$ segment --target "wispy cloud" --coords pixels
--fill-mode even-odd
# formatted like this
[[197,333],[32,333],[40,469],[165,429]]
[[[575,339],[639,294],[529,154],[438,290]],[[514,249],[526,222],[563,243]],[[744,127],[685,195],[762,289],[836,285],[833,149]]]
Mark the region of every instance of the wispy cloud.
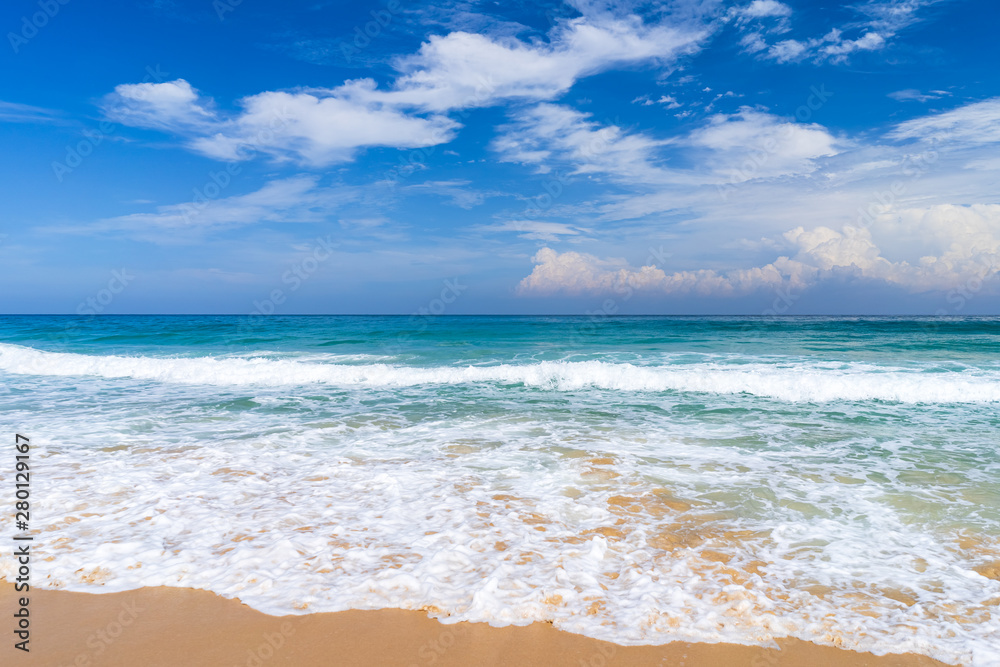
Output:
[[563,240],[575,240],[579,237],[587,236],[591,233],[590,229],[571,225],[566,223],[562,223],[526,220],[513,220],[495,224],[479,226],[476,230],[486,232],[516,232],[519,238],[548,242],[555,242]]
[[0,101],[0,122],[11,123],[32,123],[45,124],[66,122],[61,112],[53,110],[24,104]]
[[934,90],[924,93],[916,89],[905,89],[888,93],[887,96],[898,101],[907,101],[926,102],[952,95],[949,91]]
[[965,105],[946,112],[917,118],[900,123],[888,134],[891,139],[911,139],[945,141],[964,144],[988,144],[1000,142],[1000,96],[975,103]]
[[[850,7],[860,19],[830,28],[824,35],[805,38],[787,38],[769,41],[768,34],[789,32],[789,12],[777,7],[769,0],[763,0],[733,11],[730,15],[737,18],[737,25],[746,32],[740,41],[745,51],[762,59],[783,63],[811,60],[818,62],[846,62],[853,53],[883,50],[901,31],[919,21],[921,10],[942,0],[873,0]],[[781,17],[780,29],[770,28],[760,21],[773,17]]]
[[514,124],[501,128],[501,135],[490,145],[499,154],[501,160],[536,166],[539,171],[545,173],[556,165],[572,165],[572,174],[603,175],[617,181],[627,181],[631,183],[662,182],[665,178],[663,170],[655,164],[656,159],[655,150],[668,142],[639,134],[630,133],[613,124],[602,125],[592,120],[589,115],[561,105],[541,104],[514,113]]
[[428,181],[407,186],[401,189],[404,194],[409,193],[419,194],[424,193],[445,197],[450,203],[464,209],[471,209],[482,204],[488,197],[501,195],[501,193],[493,191],[483,191],[470,186],[470,181],[457,179],[446,181]]
[[197,243],[210,233],[250,225],[266,223],[319,222],[339,207],[360,197],[357,189],[346,187],[320,187],[316,176],[301,175],[267,182],[262,188],[250,193],[214,199],[201,198],[183,203],[158,206],[154,212],[131,214],[103,219],[93,223],[74,227],[62,227],[57,230],[63,233],[92,234],[113,233],[140,240],[162,243]]

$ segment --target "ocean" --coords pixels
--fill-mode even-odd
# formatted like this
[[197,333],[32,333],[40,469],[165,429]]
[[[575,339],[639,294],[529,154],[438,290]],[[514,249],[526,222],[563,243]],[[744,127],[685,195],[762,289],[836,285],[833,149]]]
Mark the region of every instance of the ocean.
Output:
[[[561,629],[623,644],[658,644],[676,640],[763,644],[784,636],[875,653],[913,651],[955,664],[995,665],[1000,656],[1000,318],[658,317],[125,316],[117,317],[0,316],[0,421],[10,445],[0,477],[5,498],[13,483],[14,433],[32,438],[33,586],[95,592],[161,585],[206,589],[272,614],[387,608],[421,609],[444,622],[482,621],[500,625],[548,621]],[[0,574],[12,581],[15,565],[4,557]],[[0,529],[5,545],[16,532],[10,519]]]

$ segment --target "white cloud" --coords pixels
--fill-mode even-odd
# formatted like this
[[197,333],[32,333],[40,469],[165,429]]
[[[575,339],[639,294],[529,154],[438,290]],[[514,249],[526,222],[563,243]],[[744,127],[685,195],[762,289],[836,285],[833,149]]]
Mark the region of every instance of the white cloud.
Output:
[[885,46],[886,41],[886,37],[874,31],[870,31],[853,40],[837,40],[835,43],[824,46],[820,51],[825,55],[832,56],[837,59],[857,51],[872,51],[880,49]]
[[[826,272],[838,269],[851,269],[857,276],[899,286],[913,292],[946,291],[975,280],[981,280],[1000,271],[1000,205],[937,205],[924,208],[911,208],[883,214],[871,230],[847,227],[841,232],[820,228],[807,232],[800,227],[785,236],[800,252],[792,258]],[[920,240],[926,251],[936,253],[891,262],[873,239],[872,232],[877,232],[891,243],[903,234]]]
[[665,178],[663,170],[655,165],[655,150],[666,143],[640,134],[630,134],[615,125],[601,125],[591,120],[588,115],[564,106],[549,104],[540,104],[516,113],[515,124],[502,129],[503,133],[490,146],[501,155],[501,160],[536,165],[542,173],[550,169],[550,163],[568,163],[573,165],[573,174],[605,174],[616,180],[634,184],[662,182]]
[[934,90],[924,93],[916,89],[905,89],[888,93],[887,96],[898,101],[909,101],[924,102],[952,95],[948,91]]
[[177,130],[189,131],[210,130],[219,123],[211,101],[200,98],[196,90],[183,78],[168,82],[157,83],[123,84],[116,87],[114,93],[105,98],[104,110],[109,119],[127,125],[172,131]]
[[269,222],[315,222],[323,220],[330,211],[357,198],[358,194],[353,188],[318,188],[317,177],[301,175],[269,182],[254,192],[226,197],[209,195],[221,192],[209,179],[199,191],[200,196],[189,202],[158,206],[154,212],[132,214],[103,219],[90,225],[73,228],[62,228],[57,231],[71,233],[116,232],[132,238],[156,242],[181,243],[197,242],[207,232]]
[[[741,113],[713,117],[687,135],[670,140],[665,165],[691,165],[663,168],[645,182],[636,182],[629,193],[613,194],[589,206],[578,206],[571,212],[577,220],[638,220],[664,214],[677,214],[700,225],[749,228],[773,235],[799,224],[794,217],[805,210],[815,224],[837,227],[855,218],[859,207],[866,208],[879,196],[902,182],[903,191],[893,198],[899,204],[993,203],[998,166],[995,155],[1000,123],[992,123],[992,110],[979,108],[977,104],[951,114],[932,114],[908,121],[875,138],[834,135],[821,125],[797,123],[750,108],[748,119]],[[950,137],[929,146],[895,142],[905,138]]]
[[700,41],[708,35],[707,30],[645,24],[636,15],[620,19],[577,19],[555,26],[547,43],[528,43],[518,40],[498,41],[484,35],[461,32],[431,37],[416,54],[399,60],[396,67],[403,73],[390,91],[371,90],[371,99],[393,104],[440,112],[457,109],[492,105],[501,100],[549,100],[565,92],[580,78],[617,66],[656,60],[672,60],[695,49]]
[[621,290],[621,286],[641,273],[645,267],[637,272],[629,268],[623,259],[616,259],[603,260],[588,254],[573,252],[558,253],[550,248],[541,248],[531,260],[536,265],[531,274],[520,282],[517,290],[519,294],[534,294],[545,295],[559,293],[578,294],[585,293],[602,294]]
[[[763,43],[763,34],[783,34],[790,30],[790,18],[793,13],[791,7],[775,0],[754,0],[750,4],[740,7],[732,7],[726,14],[726,20],[734,20],[737,26],[742,29],[751,31],[756,38],[750,38],[747,43],[759,42]],[[761,46],[758,50],[765,47]]]
[[745,51],[751,54],[766,50],[768,46],[766,42],[760,33],[750,33],[743,36],[740,41],[741,46],[743,46]]
[[11,123],[60,123],[64,121],[58,111],[43,108],[24,104],[0,101],[0,122]]
[[808,45],[793,39],[787,39],[776,43],[767,49],[768,56],[780,63],[789,62],[799,59],[809,49]]
[[632,100],[632,104],[640,103],[643,106],[651,106],[657,104],[665,106],[667,110],[678,108],[682,106],[673,95],[662,95],[656,100],[652,100],[647,94],[636,98]]
[[585,253],[571,252],[558,253],[550,248],[542,248],[533,259],[535,266],[530,275],[519,282],[519,293],[523,295],[619,293],[629,289],[665,294],[693,294],[717,296],[738,296],[764,289],[804,289],[830,278],[851,278],[892,285],[914,292],[944,291],[982,282],[1000,272],[1000,205],[940,205],[919,209],[906,209],[882,216],[877,225],[882,233],[891,237],[903,230],[922,238],[934,248],[937,254],[919,256],[913,261],[888,259],[874,240],[870,229],[848,226],[839,231],[821,226],[807,230],[801,226],[784,233],[783,240],[790,253],[762,266],[720,272],[704,269],[667,273],[655,266],[631,267],[623,260],[599,258]]
[[[127,125],[170,131],[186,137],[188,147],[206,156],[229,161],[247,159],[260,152],[278,159],[294,159],[311,165],[321,165],[350,160],[357,149],[372,146],[411,148],[431,146],[449,140],[459,124],[441,115],[426,117],[409,115],[399,110],[372,103],[359,103],[349,96],[331,94],[327,91],[301,92],[267,92],[241,99],[242,112],[232,117],[222,117],[213,110],[211,102],[204,99],[184,79],[171,82],[120,85],[105,101],[105,111],[109,118]],[[356,82],[344,89],[365,90],[367,83]]]
[[[720,197],[719,190],[752,181],[763,181],[780,177],[804,177],[818,170],[822,161],[838,155],[848,143],[835,137],[819,124],[799,123],[746,107],[734,114],[717,114],[686,135],[667,140],[627,132],[614,125],[600,125],[585,114],[559,105],[542,104],[517,112],[514,124],[502,128],[491,147],[500,154],[500,159],[534,166],[541,174],[557,169],[561,176],[595,175],[646,194],[617,199],[606,207],[616,219],[637,217],[668,208],[684,207],[710,189],[712,198]],[[672,167],[660,153],[669,147],[674,161],[693,165],[685,168]]]
[[242,100],[244,112],[229,125],[211,136],[202,137],[193,142],[195,149],[217,158],[229,160],[238,158],[240,145],[254,147],[277,157],[295,157],[309,164],[319,165],[350,160],[357,148],[375,146],[416,148],[436,145],[450,140],[459,124],[441,115],[426,117],[409,115],[397,109],[371,104],[359,104],[355,100],[317,92],[266,92]]
[[791,8],[786,4],[773,0],[754,0],[749,5],[739,10],[739,14],[743,16],[757,18],[790,16],[792,12]]
[[708,32],[705,28],[646,24],[638,17],[613,18],[604,16],[593,19],[581,18],[559,24],[550,33],[548,42],[532,42],[461,32],[431,37],[416,53],[395,62],[400,74],[391,87],[380,90],[372,79],[350,80],[335,88],[292,91],[267,91],[239,100],[242,111],[225,115],[183,79],[164,83],[122,84],[104,102],[106,116],[123,124],[172,132],[184,138],[188,148],[211,157],[226,160],[244,159],[258,152],[317,166],[350,160],[358,149],[371,146],[410,148],[431,146],[450,141],[460,124],[444,115],[455,110],[488,106],[511,100],[546,101],[565,93],[578,79],[618,66],[654,61],[669,62],[694,50]]
[[897,245],[902,246],[894,252],[906,252],[913,265],[899,271],[897,281],[914,289],[943,289],[962,285],[978,276],[989,275],[1000,269],[1000,205],[984,204],[964,206],[946,204],[920,208],[908,208],[884,214],[873,229],[887,248]]
[[520,238],[550,242],[562,241],[561,237],[568,237],[572,240],[576,237],[580,237],[590,234],[592,230],[563,223],[548,222],[527,220],[515,220],[491,225],[484,225],[477,229],[487,232],[517,232]]
[[856,5],[855,10],[868,17],[868,21],[863,24],[884,33],[893,34],[919,21],[918,12],[924,8],[942,1],[943,0],[869,0],[868,2]]
[[665,105],[667,109],[671,109],[680,108],[682,105],[672,96],[663,95],[655,102],[658,104]]
[[1000,157],[988,157],[990,158],[976,159],[968,162],[961,167],[964,169],[975,170],[981,172],[985,172],[1000,171]]
[[588,294],[601,294],[620,293],[632,290],[669,294],[727,295],[749,293],[763,285],[780,286],[786,277],[774,266],[734,271],[723,276],[712,270],[683,271],[669,274],[654,266],[644,266],[637,269],[629,267],[623,259],[602,259],[589,254],[570,251],[559,253],[549,248],[541,248],[531,260],[536,264],[531,274],[520,282],[517,290],[519,295]]
[[957,142],[968,144],[983,144],[1000,142],[1000,96],[979,102],[970,104],[942,113],[916,118],[899,124],[887,135],[893,139],[912,139]]
[[[539,256],[534,272],[521,283],[522,294],[607,291],[630,286],[658,293],[737,295],[778,286],[804,288],[833,279],[896,287],[916,293],[952,290],[994,274],[999,266],[1000,212],[994,193],[1000,163],[995,156],[1000,124],[993,121],[996,101],[990,101],[903,122],[878,139],[837,137],[821,126],[789,121],[753,108],[713,117],[688,134],[663,143],[656,137],[627,164],[641,166],[642,179],[610,177],[627,191],[559,207],[551,219],[594,230],[585,237],[537,238],[555,249],[557,243],[578,242],[572,255],[553,251]],[[611,239],[599,224],[616,221],[614,243],[624,234],[631,238],[670,238],[675,257],[692,258],[672,273],[609,260],[599,252],[587,255],[593,243]],[[561,168],[579,165],[568,159],[572,137],[588,137],[604,128],[587,117],[567,114],[563,125],[540,124],[530,148],[547,156],[534,164]],[[933,146],[898,144],[888,139],[949,137]],[[765,240],[743,248],[737,240],[747,236]],[[610,169],[614,163],[596,163]],[[705,249],[714,248],[708,260]]]
[[730,115],[720,114],[711,117],[707,125],[692,132],[686,142],[691,145],[711,151],[702,159],[731,184],[756,178],[763,178],[791,174],[809,173],[815,169],[817,159],[838,154],[838,140],[820,125],[787,121],[773,115],[744,107],[738,113]]
[[181,228],[191,226],[225,226],[255,222],[280,220],[284,219],[283,214],[292,208],[301,206],[308,194],[315,188],[316,178],[307,176],[298,176],[268,183],[260,189],[248,194],[158,207],[157,213],[129,215],[105,220],[105,224],[141,227]]
[[746,52],[782,63],[811,59],[819,61],[845,62],[850,54],[863,51],[875,51],[885,48],[899,32],[918,21],[918,14],[921,9],[940,0],[888,0],[883,2],[871,1],[851,8],[866,18],[829,30],[824,36],[805,39],[786,39],[770,44],[765,39],[759,23],[750,20],[766,17],[780,17],[778,28],[769,32],[788,32],[787,14],[776,13],[781,9],[772,7],[770,0],[763,0],[762,5],[755,9],[756,2],[741,10],[734,11],[738,19],[737,24],[749,32],[742,38],[741,43]]
[[450,203],[465,209],[470,209],[483,203],[488,196],[497,196],[497,192],[485,192],[469,187],[470,181],[456,179],[447,181],[430,181],[406,186],[403,190],[407,192],[424,192],[449,198]]

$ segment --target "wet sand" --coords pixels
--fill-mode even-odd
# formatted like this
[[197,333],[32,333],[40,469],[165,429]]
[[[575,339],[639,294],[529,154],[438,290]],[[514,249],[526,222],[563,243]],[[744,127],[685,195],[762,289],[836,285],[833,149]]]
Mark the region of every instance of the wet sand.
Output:
[[[233,667],[383,665],[451,667],[461,665],[553,665],[605,667],[610,665],[695,667],[704,666],[862,666],[907,667],[945,664],[913,654],[880,656],[837,649],[794,640],[782,642],[780,650],[725,644],[694,644],[679,642],[661,646],[620,646],[557,630],[545,622],[523,627],[494,628],[484,624],[440,624],[422,612],[398,610],[356,611],[273,617],[205,591],[158,587],[111,594],[94,594],[33,590],[30,594],[30,654],[14,649],[10,638],[0,652],[3,665],[86,666],[224,666]],[[11,585],[4,584],[0,598],[9,627],[4,633],[9,639],[18,596]]]

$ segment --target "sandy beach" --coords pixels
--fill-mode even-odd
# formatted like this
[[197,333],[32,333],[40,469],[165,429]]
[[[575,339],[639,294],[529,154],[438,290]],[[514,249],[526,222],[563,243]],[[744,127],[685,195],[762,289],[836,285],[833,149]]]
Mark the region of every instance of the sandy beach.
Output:
[[[239,667],[347,665],[453,666],[464,665],[563,665],[603,667],[608,665],[698,667],[715,665],[769,667],[782,665],[915,667],[946,664],[915,654],[877,656],[794,640],[782,641],[780,650],[725,644],[672,643],[662,646],[620,646],[557,630],[547,623],[497,628],[484,624],[442,624],[418,611],[394,610],[358,611],[275,617],[205,591],[159,587],[105,594],[34,590],[30,593],[31,627],[30,654],[15,653],[13,647],[4,647],[5,664],[84,667],[99,666],[216,666]],[[2,588],[3,609],[11,610],[17,606],[12,586]]]

